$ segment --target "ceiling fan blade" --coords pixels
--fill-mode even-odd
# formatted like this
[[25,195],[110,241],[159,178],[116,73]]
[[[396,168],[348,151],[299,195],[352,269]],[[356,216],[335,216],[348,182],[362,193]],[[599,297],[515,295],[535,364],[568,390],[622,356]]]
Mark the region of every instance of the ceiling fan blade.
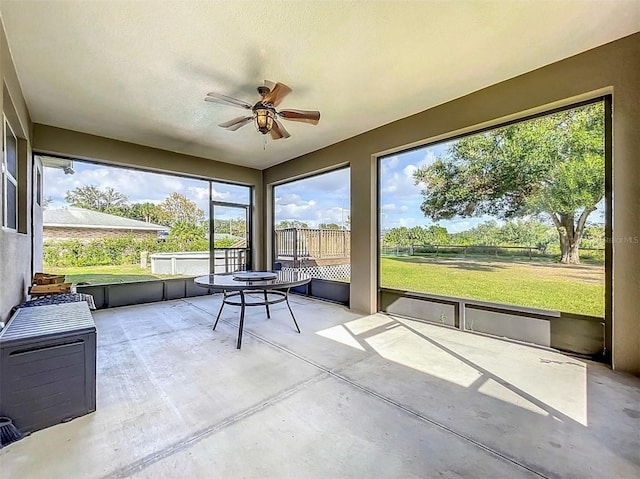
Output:
[[270,132],[273,139],[276,140],[283,138],[288,138],[291,136],[289,133],[279,121],[275,120],[274,121],[272,128]]
[[280,117],[291,121],[297,121],[317,125],[319,121],[320,117],[320,111],[290,110],[283,110],[277,113]]
[[268,88],[269,88],[270,91],[274,89],[276,85],[276,83],[272,81],[268,80],[264,80],[264,86]]
[[280,102],[284,99],[284,97],[292,91],[288,86],[278,82],[275,85],[268,95],[266,95],[263,100],[264,102],[273,104],[274,106],[278,106]]
[[206,101],[232,106],[245,109],[251,109],[252,105],[242,100],[231,97],[215,92],[209,92],[204,99]]
[[219,126],[227,129],[231,131],[235,131],[251,122],[253,119],[252,115],[247,117],[238,117],[223,123],[219,124]]

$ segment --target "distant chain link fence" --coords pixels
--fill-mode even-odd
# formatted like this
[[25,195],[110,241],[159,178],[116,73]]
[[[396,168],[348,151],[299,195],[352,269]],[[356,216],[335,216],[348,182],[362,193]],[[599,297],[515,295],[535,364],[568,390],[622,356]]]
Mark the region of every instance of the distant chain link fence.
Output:
[[[541,258],[555,258],[560,256],[559,247],[540,248],[533,246],[513,246],[491,245],[466,245],[430,244],[428,245],[411,245],[407,246],[395,245],[385,245],[381,246],[380,251],[381,256],[408,256],[453,257],[460,256],[465,257],[484,256],[507,257],[521,257],[530,259]],[[604,248],[580,248],[580,257],[586,259],[592,259],[596,261],[604,261]]]

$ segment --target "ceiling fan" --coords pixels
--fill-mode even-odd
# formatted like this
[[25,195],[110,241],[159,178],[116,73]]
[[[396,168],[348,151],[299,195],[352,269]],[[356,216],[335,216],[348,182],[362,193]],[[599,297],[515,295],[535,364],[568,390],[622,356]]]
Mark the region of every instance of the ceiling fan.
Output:
[[297,110],[293,109],[277,111],[275,107],[279,105],[286,95],[293,91],[287,85],[280,83],[274,83],[265,79],[264,84],[256,89],[262,98],[253,105],[245,101],[215,92],[209,92],[204,100],[251,111],[245,116],[241,116],[218,125],[231,131],[235,131],[249,123],[254,122],[257,130],[263,134],[270,133],[274,140],[291,137],[278,118],[317,125],[320,118],[320,111]]

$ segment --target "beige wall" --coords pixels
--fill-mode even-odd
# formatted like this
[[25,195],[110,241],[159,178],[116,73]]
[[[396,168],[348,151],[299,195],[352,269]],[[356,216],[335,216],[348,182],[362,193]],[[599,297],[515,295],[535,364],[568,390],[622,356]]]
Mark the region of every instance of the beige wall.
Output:
[[[31,122],[16,74],[3,28],[0,23],[0,75],[3,85],[3,92],[0,96],[0,108],[6,116],[19,140],[18,145],[18,189],[19,232],[0,229],[0,321],[6,321],[12,307],[25,299],[26,289],[30,283],[32,270],[31,209],[31,181],[27,181],[31,174]],[[0,198],[0,206],[4,198]]]
[[254,194],[253,255],[254,268],[264,268],[264,248],[262,216],[263,205],[262,171],[254,169],[149,147],[40,124],[33,124],[33,150],[39,153],[100,162],[113,165],[135,167],[163,173],[175,173],[200,178],[240,183],[254,187]]
[[[376,312],[376,233],[377,229],[376,194],[376,155],[432,141],[493,124],[608,93],[613,93],[613,168],[614,209],[613,220],[615,237],[640,237],[640,34],[636,34],[498,84],[279,165],[264,171],[265,191],[270,194],[271,185],[289,178],[350,162],[351,169],[352,267],[351,292],[351,308],[365,312]],[[632,243],[615,243],[613,265],[613,363],[615,368],[640,373],[640,245]],[[265,221],[270,220],[270,206],[265,212]]]

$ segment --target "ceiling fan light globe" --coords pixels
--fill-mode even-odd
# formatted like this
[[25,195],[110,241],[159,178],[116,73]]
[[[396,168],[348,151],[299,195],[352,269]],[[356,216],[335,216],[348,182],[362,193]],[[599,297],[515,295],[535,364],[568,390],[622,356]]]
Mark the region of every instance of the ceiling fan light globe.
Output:
[[275,118],[275,114],[274,110],[266,108],[260,108],[254,110],[255,115],[254,120],[256,128],[260,133],[265,134],[269,133],[273,126],[273,122]]

